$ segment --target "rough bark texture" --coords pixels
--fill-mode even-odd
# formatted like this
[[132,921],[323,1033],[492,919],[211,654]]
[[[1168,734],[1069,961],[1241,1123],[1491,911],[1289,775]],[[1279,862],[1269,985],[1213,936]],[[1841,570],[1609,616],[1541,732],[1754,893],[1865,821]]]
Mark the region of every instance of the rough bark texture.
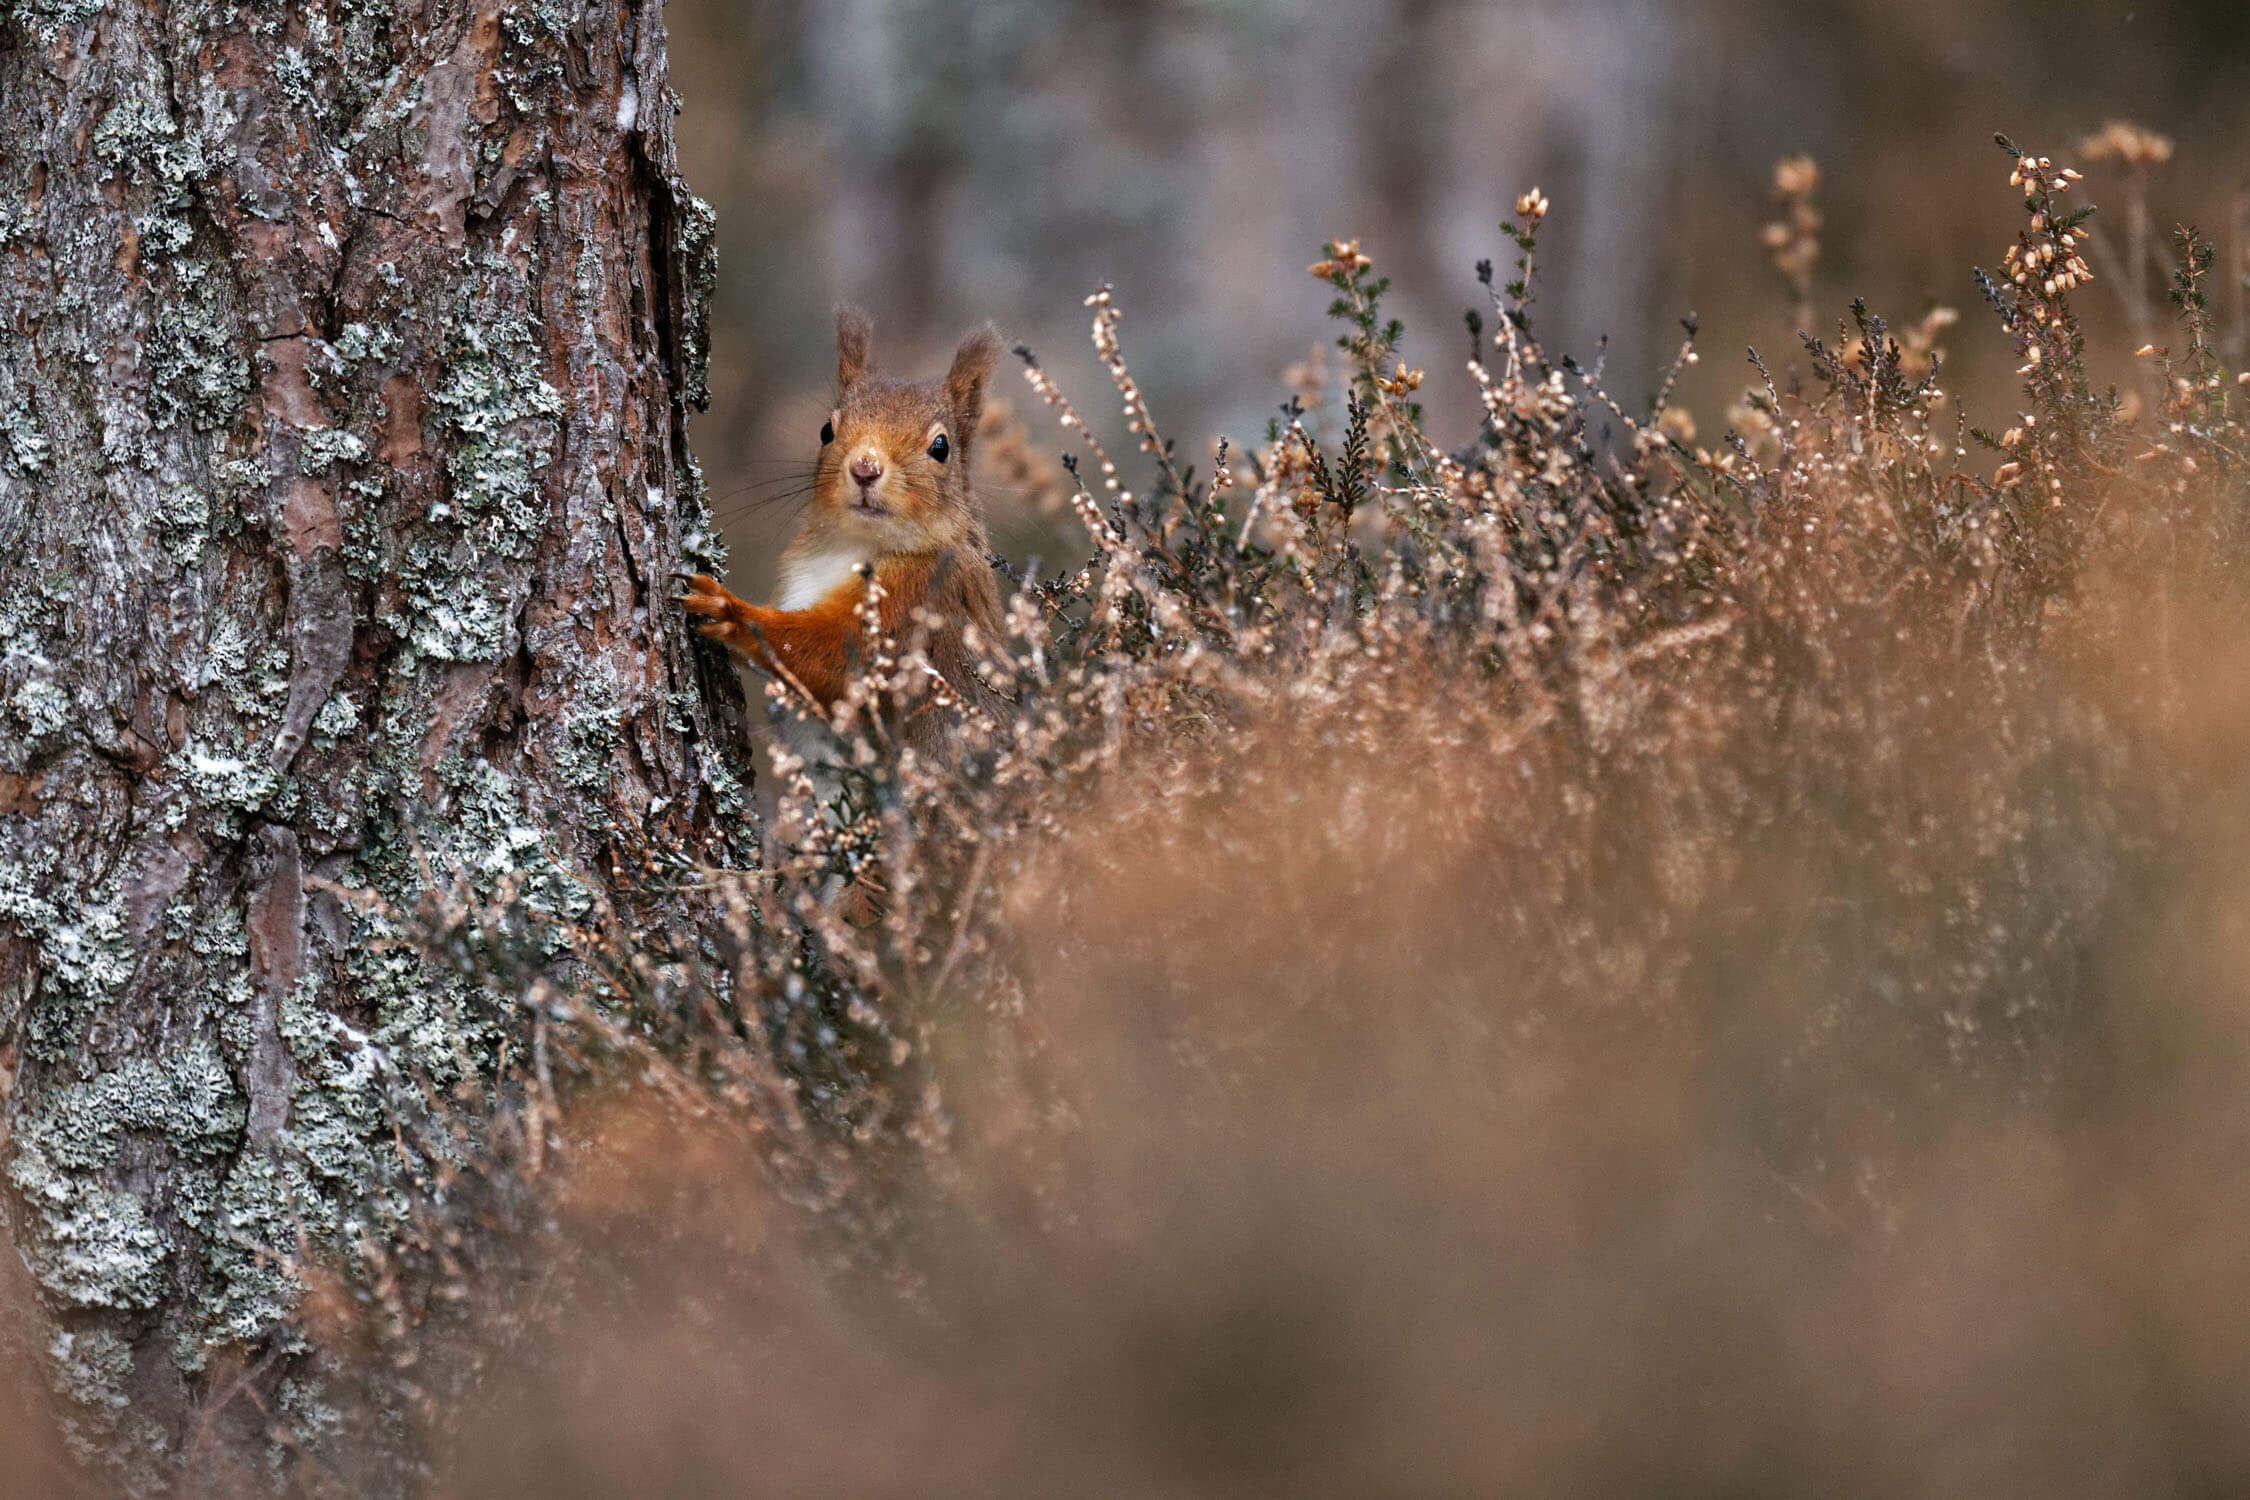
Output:
[[297,1293],[269,1254],[381,1233],[390,1151],[383,1091],[398,1079],[489,1080],[505,1012],[382,940],[385,918],[336,899],[331,885],[411,902],[422,872],[521,882],[535,901],[575,909],[620,839],[710,849],[746,816],[732,760],[735,681],[688,638],[670,600],[683,557],[709,568],[701,482],[686,449],[686,407],[701,402],[710,215],[676,180],[659,0],[554,0],[467,8],[447,0],[338,0],[251,9],[203,0],[20,0],[0,8],[0,1071],[8,1225],[54,1327],[51,1368],[81,1442],[151,1486],[215,1433],[319,1428],[322,1400],[287,1322]]

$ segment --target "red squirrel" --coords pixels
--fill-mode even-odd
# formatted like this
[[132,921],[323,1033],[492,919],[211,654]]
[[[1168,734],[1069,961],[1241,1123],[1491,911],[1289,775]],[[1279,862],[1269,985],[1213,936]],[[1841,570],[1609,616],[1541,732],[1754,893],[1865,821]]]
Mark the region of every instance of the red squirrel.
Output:
[[879,616],[882,635],[905,643],[917,638],[916,610],[927,610],[929,659],[956,692],[973,703],[989,702],[994,695],[973,673],[965,630],[973,624],[988,643],[1001,638],[1001,600],[971,486],[969,461],[986,385],[1002,346],[989,323],[963,339],[942,382],[910,383],[878,375],[871,361],[871,323],[864,313],[846,306],[837,313],[839,395],[823,428],[812,500],[800,530],[780,562],[780,600],[772,607],[746,603],[709,575],[694,575],[682,603],[690,613],[707,617],[700,629],[762,669],[798,684],[825,709],[844,693],[863,655],[865,635],[855,609],[866,596],[860,568],[869,566],[882,589]]

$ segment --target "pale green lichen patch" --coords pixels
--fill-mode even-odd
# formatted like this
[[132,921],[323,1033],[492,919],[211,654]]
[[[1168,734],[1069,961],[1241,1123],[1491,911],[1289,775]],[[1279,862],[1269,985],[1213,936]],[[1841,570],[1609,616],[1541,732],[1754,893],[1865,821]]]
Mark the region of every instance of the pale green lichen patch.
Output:
[[579,703],[574,706],[554,756],[556,771],[565,784],[582,789],[597,788],[613,781],[617,750],[628,714],[609,678],[597,675],[585,679]]
[[44,472],[51,447],[42,424],[30,404],[15,393],[5,371],[0,371],[0,466],[22,476],[34,476]]
[[261,761],[234,756],[207,754],[191,747],[175,759],[181,760],[197,796],[207,804],[244,811],[256,810],[271,801],[284,780]]
[[325,747],[339,741],[352,734],[359,727],[361,716],[357,705],[350,694],[338,691],[329,697],[313,721],[316,744]]
[[355,321],[346,324],[334,343],[335,352],[348,364],[355,366],[366,361],[389,362],[402,347],[402,342],[395,330]]
[[215,1159],[240,1135],[245,1119],[245,1105],[215,1047],[199,1040],[162,1059],[135,1059],[93,1079],[52,1089],[16,1128],[7,1176],[26,1206],[18,1242],[27,1263],[46,1291],[72,1305],[123,1308],[152,1307],[162,1291],[169,1246],[151,1218],[151,1205],[107,1179],[127,1136],[153,1136],[180,1159]]
[[63,1436],[80,1463],[101,1463],[117,1476],[119,1493],[137,1495],[162,1492],[162,1465],[169,1445],[160,1430],[149,1420],[135,1417],[125,1388],[134,1368],[131,1344],[113,1328],[99,1325],[57,1331],[47,1348],[46,1370],[50,1387],[65,1404],[60,1414]]
[[105,7],[103,0],[17,0],[10,8],[14,21],[36,39],[42,49],[52,48],[71,29],[85,24],[99,17]]
[[56,1392],[77,1408],[82,1421],[99,1433],[114,1431],[128,1404],[122,1388],[131,1371],[131,1349],[127,1342],[111,1329],[99,1326],[79,1331],[58,1331],[48,1346],[50,1384]]
[[66,989],[91,999],[105,998],[128,982],[133,968],[132,950],[121,903],[114,899],[75,906],[72,920],[53,920],[40,935],[42,952],[51,976]]
[[714,752],[707,741],[698,740],[697,753],[702,775],[710,790],[715,811],[727,818],[740,818],[749,814],[750,808],[747,786],[743,778],[737,775],[725,757]]
[[12,196],[0,198],[0,250],[14,243],[34,238],[41,221],[41,215],[28,204]]
[[172,827],[182,826],[191,814],[206,820],[203,825],[206,835],[230,842],[241,837],[254,817],[287,822],[300,812],[304,799],[301,786],[293,777],[271,770],[264,757],[240,751],[206,751],[192,742],[168,762],[190,795],[178,799],[167,809]]
[[[143,206],[134,216],[143,255],[173,256],[186,249],[194,234],[187,212],[194,202],[194,186],[210,169],[210,155],[201,139],[183,132],[172,116],[159,81],[150,78],[141,90],[126,93],[105,114],[93,134],[94,155],[112,172],[149,190]],[[211,120],[222,139],[229,120]]]
[[360,921],[345,965],[354,991],[373,1004],[378,1018],[371,1040],[403,1070],[442,1086],[478,1076],[498,1043],[499,1031],[493,1020],[498,999],[442,974],[400,943],[404,935],[389,919],[367,916]]
[[[514,778],[487,761],[450,756],[437,767],[443,802],[414,819],[415,839],[383,818],[374,825],[351,873],[351,884],[383,893],[404,909],[432,880],[466,898],[484,902],[505,894],[532,919],[559,923],[583,918],[593,907],[585,882],[552,853],[547,833]],[[514,1008],[511,997],[445,972],[419,955],[401,919],[379,909],[358,912],[345,959],[351,988],[375,1008],[371,1044],[401,1073],[445,1084],[482,1075],[492,1067]],[[545,954],[554,940],[543,932],[525,938]],[[342,1060],[354,1070],[362,1065],[347,1050]]]
[[474,554],[464,542],[444,543],[418,540],[408,546],[398,575],[410,611],[402,616],[385,612],[384,623],[405,638],[407,646],[419,658],[438,661],[479,661],[497,658],[507,647],[508,614],[504,601],[494,596],[476,575]]
[[247,972],[237,970],[217,987],[215,1008],[220,1039],[229,1053],[238,1058],[248,1056],[254,1044],[251,1009],[256,996]]
[[673,193],[677,240],[685,285],[681,359],[682,389],[676,394],[685,404],[699,411],[707,407],[709,355],[708,314],[717,280],[717,217],[710,204],[675,182]]
[[180,680],[193,693],[216,685],[226,696],[233,713],[253,728],[273,711],[257,691],[250,667],[251,637],[232,613],[220,614],[198,652],[192,648],[183,654]]
[[256,688],[258,695],[267,702],[267,711],[276,714],[280,712],[290,690],[291,658],[287,647],[279,641],[270,642],[259,658]]
[[220,496],[229,506],[237,508],[262,497],[274,478],[273,469],[262,452],[214,465],[212,475]]
[[545,823],[529,809],[517,780],[487,760],[450,756],[437,768],[452,802],[449,818],[425,831],[437,870],[464,876],[480,896],[497,895],[500,881],[510,881],[516,899],[530,912],[566,919],[582,918],[591,907],[582,879],[549,852]]
[[235,342],[235,322],[223,305],[219,288],[225,280],[198,262],[180,262],[175,268],[176,289],[160,302],[148,351],[151,380],[150,404],[159,428],[187,422],[199,431],[226,427],[246,409],[251,385],[250,361]]
[[[559,393],[538,372],[545,360],[535,326],[522,312],[512,309],[461,319],[461,333],[431,403],[458,441],[448,445],[451,516],[480,546],[521,557],[542,532],[539,474],[554,459],[563,407]],[[514,275],[513,269],[502,262],[484,267],[488,275]],[[447,519],[433,510],[432,519]]]
[[683,481],[678,487],[675,496],[682,529],[682,558],[702,571],[723,575],[729,555],[725,541],[712,521],[709,502],[709,488],[701,467],[690,455]]
[[[299,810],[294,814],[301,832],[310,832],[321,847],[345,847],[358,841],[364,828],[367,806],[378,793],[374,790],[376,774],[364,765],[349,764],[332,771],[325,785],[292,775],[276,805],[285,801]],[[322,750],[338,749],[342,740],[315,738]]]
[[[323,1009],[309,983],[284,1002],[279,1029],[298,1066],[284,1164],[259,1176],[229,1182],[228,1227],[253,1239],[260,1226],[240,1221],[261,1195],[287,1194],[292,1225],[301,1226],[317,1243],[348,1248],[367,1233],[388,1230],[406,1211],[404,1202],[384,1182],[385,1167],[395,1162],[393,1089],[397,1076],[380,1043]],[[214,1338],[238,1333],[242,1326],[282,1315],[291,1307],[294,1290],[271,1279],[238,1275],[239,1291],[213,1326]],[[302,1242],[286,1238],[254,1241],[285,1253]]]
[[96,158],[119,172],[150,177],[169,188],[185,188],[207,169],[208,163],[200,141],[183,133],[167,109],[153,99],[151,91],[127,93],[105,112],[92,138]]
[[[27,672],[43,659],[45,643],[58,627],[61,613],[58,590],[22,590],[11,596],[0,596],[0,684],[12,675]],[[0,759],[4,759],[10,740],[0,737]]]
[[10,1162],[10,1181],[24,1197],[30,1232],[24,1236],[24,1258],[45,1290],[68,1304],[132,1309],[153,1306],[162,1292],[166,1242],[137,1198],[94,1181],[49,1171],[27,1142]]
[[69,697],[59,686],[43,678],[31,678],[23,683],[9,699],[10,707],[31,740],[43,739],[58,732],[70,722],[72,715]]
[[167,554],[181,567],[192,567],[198,562],[209,535],[211,512],[209,496],[202,486],[190,482],[165,486],[155,520],[155,531]]
[[[206,1346],[256,1342],[285,1325],[297,1304],[300,1289],[288,1270],[288,1259],[302,1243],[329,1243],[341,1220],[332,1199],[317,1191],[295,1154],[249,1151],[238,1158],[220,1190],[213,1223],[205,1238],[204,1264],[217,1280],[217,1287],[197,1308],[202,1343]],[[291,1334],[288,1347],[303,1348],[302,1336]]]
[[682,558],[696,570],[716,574],[723,574],[727,571],[728,552],[724,540],[715,529],[707,525],[700,512],[690,520],[682,540]]
[[70,886],[58,876],[56,853],[51,848],[32,851],[12,863],[0,863],[0,919],[12,919],[38,950],[39,966],[56,996],[74,1003],[36,1008],[26,1037],[38,1050],[74,1043],[77,1010],[110,998],[130,980],[136,962],[116,879],[67,903],[53,897]]
[[496,73],[496,81],[508,91],[510,102],[519,114],[532,115],[540,111],[539,93],[561,81],[563,74],[561,60],[568,30],[575,21],[575,13],[549,0],[504,14],[501,19],[502,32],[510,44]]
[[286,47],[272,60],[268,76],[269,81],[282,98],[298,111],[309,110],[315,103],[313,88],[313,69],[302,47]]
[[305,1070],[294,1096],[290,1140],[310,1175],[356,1196],[372,1189],[376,1174],[375,1145],[389,1122],[382,1072],[372,1042],[363,1040],[347,1049],[331,1045],[298,1053]]
[[405,617],[385,620],[422,659],[476,661],[493,659],[507,649],[512,605],[494,565],[527,559],[546,528],[543,472],[552,464],[559,445],[562,400],[540,373],[545,357],[531,319],[510,302],[520,291],[520,276],[506,261],[480,262],[478,275],[455,322],[459,333],[429,404],[446,434],[447,494],[430,507],[421,530],[404,548],[396,570],[407,608]]
[[316,1443],[333,1438],[343,1431],[345,1416],[328,1398],[322,1382],[315,1378],[292,1377],[281,1382],[276,1399],[280,1408],[293,1422],[299,1444]]
[[311,475],[326,472],[338,463],[357,464],[365,458],[368,448],[363,440],[343,429],[323,428],[305,432],[300,445],[299,467],[302,474]]

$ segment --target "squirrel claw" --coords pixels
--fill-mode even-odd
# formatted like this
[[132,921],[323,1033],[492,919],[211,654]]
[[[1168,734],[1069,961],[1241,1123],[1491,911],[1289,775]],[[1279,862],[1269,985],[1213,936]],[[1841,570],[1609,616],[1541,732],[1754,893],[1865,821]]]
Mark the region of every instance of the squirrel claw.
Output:
[[688,592],[681,596],[680,603],[687,612],[723,619],[740,613],[743,607],[737,598],[721,584],[707,575],[698,574],[688,578]]

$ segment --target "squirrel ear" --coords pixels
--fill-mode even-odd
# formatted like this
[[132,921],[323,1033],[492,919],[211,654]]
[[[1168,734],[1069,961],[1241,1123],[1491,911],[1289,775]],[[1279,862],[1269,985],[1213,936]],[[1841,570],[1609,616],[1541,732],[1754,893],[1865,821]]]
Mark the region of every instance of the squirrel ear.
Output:
[[839,385],[847,388],[872,369],[870,353],[872,326],[868,315],[856,307],[844,303],[836,309]]
[[1000,334],[988,321],[969,333],[958,348],[945,381],[946,396],[955,413],[958,426],[956,441],[966,444],[973,435],[981,413],[983,389],[995,367],[1001,347]]

